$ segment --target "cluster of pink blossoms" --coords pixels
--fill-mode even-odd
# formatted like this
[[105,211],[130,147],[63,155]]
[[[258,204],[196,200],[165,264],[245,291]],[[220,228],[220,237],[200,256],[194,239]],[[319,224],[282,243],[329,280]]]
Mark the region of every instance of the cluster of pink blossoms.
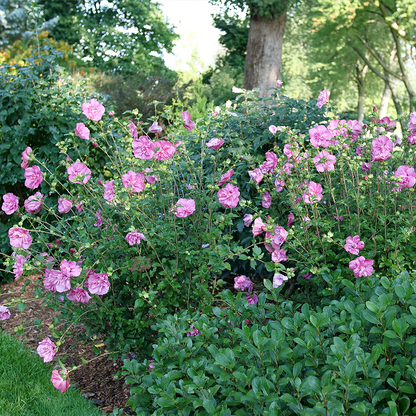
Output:
[[[245,275],[241,275],[234,278],[234,288],[242,291],[251,293],[253,290],[253,284],[251,280],[247,277]],[[246,294],[245,299],[249,305],[254,305],[258,303],[258,296],[255,294]]]

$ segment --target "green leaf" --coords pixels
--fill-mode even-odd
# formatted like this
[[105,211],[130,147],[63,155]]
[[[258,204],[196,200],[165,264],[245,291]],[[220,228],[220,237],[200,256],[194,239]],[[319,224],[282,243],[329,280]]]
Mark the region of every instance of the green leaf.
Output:
[[394,288],[396,293],[399,298],[404,299],[406,298],[406,289],[402,286],[396,285]]
[[215,407],[209,399],[204,399],[203,402],[203,406],[210,416],[211,415],[215,415],[216,413]]
[[19,302],[16,307],[18,308],[16,309],[20,312],[23,312],[24,311],[26,307],[26,303],[24,302]]

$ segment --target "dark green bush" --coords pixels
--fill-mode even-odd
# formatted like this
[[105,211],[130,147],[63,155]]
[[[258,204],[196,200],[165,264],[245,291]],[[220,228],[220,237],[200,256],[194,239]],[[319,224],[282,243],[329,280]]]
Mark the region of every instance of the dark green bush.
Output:
[[[159,333],[159,338],[153,347],[153,372],[148,369],[149,361],[125,360],[124,369],[132,395],[129,404],[137,415],[290,415],[412,415],[416,406],[416,358],[416,284],[406,271],[392,282],[385,277],[358,278],[355,283],[343,279],[343,296],[338,300],[322,299],[322,306],[295,303],[282,297],[277,289],[272,289],[270,281],[264,281],[269,293],[260,295],[258,305],[249,306],[239,293],[236,298],[227,290],[222,295],[224,310],[214,306],[211,316],[183,312],[158,323],[155,328]],[[186,337],[192,323],[202,334],[193,337]]]

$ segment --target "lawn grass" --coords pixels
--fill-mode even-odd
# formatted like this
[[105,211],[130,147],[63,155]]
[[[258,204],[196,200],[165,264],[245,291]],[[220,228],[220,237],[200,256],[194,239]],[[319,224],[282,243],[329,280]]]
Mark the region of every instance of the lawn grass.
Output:
[[85,399],[78,390],[71,387],[63,394],[52,386],[50,381],[52,368],[51,364],[45,364],[38,355],[30,352],[22,343],[0,330],[0,416],[103,416],[102,412],[93,404]]

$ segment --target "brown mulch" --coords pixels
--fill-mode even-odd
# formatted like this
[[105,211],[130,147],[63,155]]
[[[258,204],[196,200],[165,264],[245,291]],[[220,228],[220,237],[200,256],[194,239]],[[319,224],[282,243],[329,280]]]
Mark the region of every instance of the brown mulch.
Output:
[[[78,366],[82,364],[81,358],[88,361],[94,359],[93,361],[70,373],[71,386],[79,389],[85,397],[101,408],[105,414],[111,413],[114,408],[124,408],[124,414],[133,415],[126,406],[129,396],[129,388],[124,383],[124,377],[120,376],[117,380],[113,377],[121,368],[123,363],[120,359],[115,362],[106,356],[97,356],[94,352],[94,345],[98,346],[102,353],[106,353],[103,343],[98,339],[87,343],[81,342],[76,342],[76,334],[74,333],[70,336],[65,338],[65,342],[59,347],[58,355],[68,369],[74,364]],[[10,309],[11,313],[10,319],[0,322],[0,328],[24,342],[29,349],[35,352],[40,341],[47,337],[56,342],[52,335],[52,330],[47,325],[53,321],[53,317],[59,313],[42,306],[42,300],[33,298],[36,276],[30,276],[31,281],[23,294],[22,291],[26,278],[0,286],[0,303],[7,300],[18,296],[27,299],[26,309],[22,312],[18,312],[15,308]],[[14,329],[22,324],[24,333],[20,336]],[[33,323],[35,319],[40,319],[42,323],[39,327]],[[82,327],[77,326],[76,331],[82,330]]]

